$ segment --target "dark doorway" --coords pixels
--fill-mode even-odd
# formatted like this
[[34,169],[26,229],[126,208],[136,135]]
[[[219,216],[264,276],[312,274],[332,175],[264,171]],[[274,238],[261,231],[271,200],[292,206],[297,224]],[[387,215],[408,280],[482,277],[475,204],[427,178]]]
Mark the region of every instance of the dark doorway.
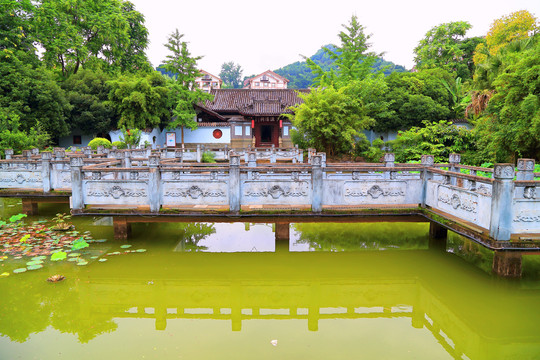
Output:
[[261,125],[260,130],[261,137],[260,138],[261,143],[272,143],[272,138],[273,126],[271,125]]

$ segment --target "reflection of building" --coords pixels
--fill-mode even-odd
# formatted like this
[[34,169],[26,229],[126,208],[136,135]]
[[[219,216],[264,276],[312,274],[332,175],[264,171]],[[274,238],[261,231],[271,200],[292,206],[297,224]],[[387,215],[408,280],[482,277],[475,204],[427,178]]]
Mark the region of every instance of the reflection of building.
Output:
[[258,75],[244,81],[244,89],[287,89],[287,84],[289,80],[277,74],[270,70],[268,70]]
[[203,70],[199,70],[202,75],[202,76],[196,78],[195,81],[197,87],[208,93],[213,89],[220,89],[222,84],[222,80],[217,76],[211,74]]

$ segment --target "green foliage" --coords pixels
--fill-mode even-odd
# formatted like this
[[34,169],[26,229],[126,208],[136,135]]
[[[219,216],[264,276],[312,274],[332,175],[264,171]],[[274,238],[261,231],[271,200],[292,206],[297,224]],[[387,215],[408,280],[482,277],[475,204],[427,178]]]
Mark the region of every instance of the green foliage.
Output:
[[49,142],[50,137],[48,133],[43,132],[39,123],[38,123],[36,128],[32,127],[28,132],[19,130],[20,124],[18,115],[14,114],[6,114],[0,108],[0,151],[2,154],[4,149],[13,149],[15,154],[20,154],[24,150],[35,148],[43,149]]
[[9,219],[10,223],[15,223],[22,220],[23,219],[27,217],[27,215],[25,214],[15,214],[17,215],[12,215]]
[[470,23],[463,21],[457,21],[438,25],[429,30],[414,51],[416,55],[415,60],[417,69],[426,69],[439,68],[456,74],[456,76],[465,79],[472,78],[473,63],[472,56],[477,44],[483,41],[481,38],[475,38],[469,39],[465,38],[465,34],[471,27]]
[[103,138],[95,138],[89,142],[88,146],[89,146],[94,150],[95,150],[99,147],[97,146],[102,146],[108,149],[109,149],[112,147],[112,143],[107,139]]
[[120,136],[120,140],[129,147],[136,147],[139,145],[142,131],[138,129],[127,129],[124,127],[121,128],[122,136]]
[[89,244],[85,241],[83,237],[81,237],[73,242],[72,245],[71,250],[74,251],[79,250],[84,248],[89,247]]
[[107,133],[110,129],[116,127],[118,119],[118,115],[115,110],[114,106],[108,102],[108,97],[111,87],[108,82],[112,78],[101,70],[94,70],[82,69],[77,74],[70,76],[67,80],[62,83],[62,88],[65,90],[67,99],[71,105],[71,109],[66,120],[72,130],[77,128],[85,134]]
[[500,62],[496,69],[488,70],[488,77],[492,79],[494,94],[489,101],[487,108],[477,122],[475,129],[479,142],[478,146],[484,158],[488,159],[492,162],[509,162],[521,157],[540,159],[540,59],[538,55],[540,51],[540,35],[536,35],[530,39],[517,41],[500,50],[496,57]]
[[450,108],[452,103],[452,96],[443,84],[442,80],[452,84],[454,80],[448,72],[440,69],[429,69],[420,71],[413,73],[393,73],[386,78],[386,85],[389,90],[383,94],[383,100],[388,103],[388,111],[375,115],[377,122],[375,129],[376,131],[383,132],[390,130],[407,129],[413,126],[421,126],[424,121],[449,120],[455,116]]
[[119,0],[39,0],[34,19],[40,45],[44,48],[43,59],[47,65],[58,68],[62,73],[64,77],[77,73],[81,67],[87,65],[94,67],[103,65],[115,69],[126,71],[140,70],[144,68],[150,68],[143,52],[148,43],[147,37],[148,32],[144,26],[144,17],[139,13],[135,11],[133,5]]
[[66,123],[66,117],[71,107],[66,99],[64,91],[59,87],[51,73],[40,64],[30,60],[28,54],[21,51],[14,51],[10,53],[0,51],[0,111],[12,115],[17,115],[20,120],[20,130],[29,132],[32,127],[37,128],[39,122],[43,130],[56,136],[62,136],[67,134],[69,129]]
[[[357,145],[357,153],[367,162],[372,162],[379,163],[384,156],[385,150],[382,149],[386,146],[385,145],[384,141],[380,139],[375,139],[370,146],[368,141],[367,146],[361,146]],[[366,144],[363,141],[362,144]]]
[[329,155],[342,153],[350,151],[357,138],[363,135],[361,131],[373,125],[374,121],[368,114],[366,107],[362,104],[362,98],[357,97],[361,88],[360,82],[353,82],[347,86],[337,89],[331,87],[315,89],[309,93],[298,95],[303,99],[303,103],[298,105],[293,108],[295,115],[292,119],[293,125],[303,136],[306,144],[320,151],[324,151]]
[[156,71],[146,74],[131,74],[123,75],[109,82],[111,89],[108,95],[109,100],[116,110],[120,117],[118,125],[130,128],[141,128],[139,129],[158,127],[163,123],[170,119],[169,100],[170,93],[166,78]]
[[65,260],[67,257],[67,253],[63,251],[59,251],[54,253],[53,253],[50,258],[51,261],[56,261]]
[[242,87],[242,74],[243,70],[239,64],[236,64],[232,61],[221,64],[221,70],[219,76],[228,87],[237,89]]
[[435,156],[435,162],[447,162],[448,158],[451,153],[462,153],[462,163],[474,165],[479,164],[482,160],[475,157],[476,149],[474,136],[472,131],[460,128],[447,121],[433,122],[424,121],[423,127],[413,127],[406,131],[399,132],[396,140],[388,142],[396,157],[397,162],[404,163],[412,160],[416,161],[421,159],[421,155],[429,154]]
[[121,141],[114,141],[113,143],[112,141],[112,146],[116,146],[117,149],[127,149],[127,144],[125,142]]
[[201,161],[204,163],[216,163],[215,158],[215,153],[209,151],[202,153]]
[[12,54],[14,50],[21,50],[28,54],[33,60],[37,61],[37,57],[35,54],[35,49],[33,45],[33,39],[31,25],[30,21],[34,11],[34,6],[30,0],[2,0],[2,10],[0,13],[0,50],[3,55],[7,55]]

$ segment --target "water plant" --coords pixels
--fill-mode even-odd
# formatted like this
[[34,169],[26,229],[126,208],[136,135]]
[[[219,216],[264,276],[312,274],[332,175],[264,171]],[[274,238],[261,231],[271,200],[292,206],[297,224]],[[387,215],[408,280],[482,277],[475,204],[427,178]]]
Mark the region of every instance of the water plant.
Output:
[[50,229],[61,231],[65,231],[70,229],[74,226],[72,224],[67,222],[67,220],[71,219],[71,215],[63,213],[57,213],[55,217],[53,219],[56,223],[57,224]]

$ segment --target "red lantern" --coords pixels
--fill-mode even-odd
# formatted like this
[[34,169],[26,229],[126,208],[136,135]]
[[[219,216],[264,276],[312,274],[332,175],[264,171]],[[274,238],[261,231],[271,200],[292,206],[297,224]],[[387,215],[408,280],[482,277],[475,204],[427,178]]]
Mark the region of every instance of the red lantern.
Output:
[[255,124],[253,119],[251,122],[251,128],[253,129]]
[[282,128],[283,127],[282,124],[282,120],[279,120],[279,127]]

